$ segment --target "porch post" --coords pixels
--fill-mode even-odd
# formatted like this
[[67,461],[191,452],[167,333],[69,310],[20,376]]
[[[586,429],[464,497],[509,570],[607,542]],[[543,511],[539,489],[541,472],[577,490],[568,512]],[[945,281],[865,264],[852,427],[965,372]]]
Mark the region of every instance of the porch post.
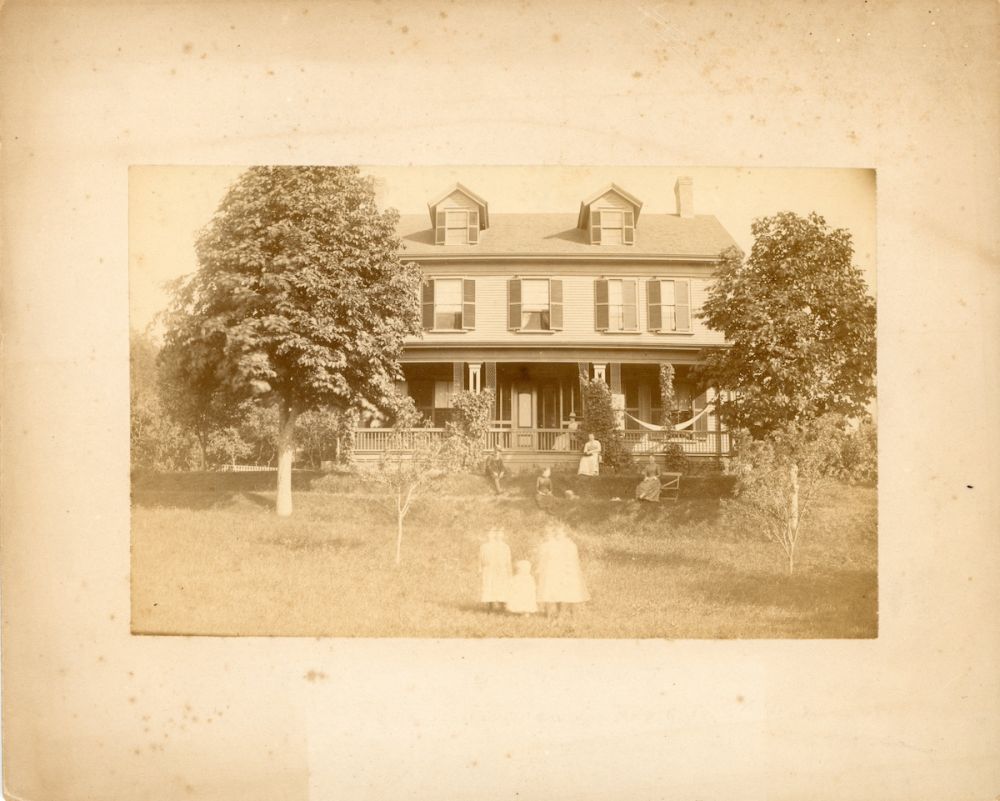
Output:
[[585,389],[586,385],[589,380],[589,363],[585,362],[578,362],[578,380],[580,392],[580,406],[576,413],[578,421],[584,417],[585,413]]
[[497,420],[499,416],[499,398],[496,393],[497,385],[496,362],[485,362],[484,386],[488,390],[493,390],[494,394],[493,411],[493,421]]
[[462,392],[464,387],[463,376],[463,362],[457,362],[453,362],[453,395]]
[[721,459],[723,454],[722,439],[722,427],[721,418],[718,412],[718,407],[719,403],[722,399],[722,393],[716,391],[715,402],[715,418],[716,440],[716,445],[717,457]]
[[481,390],[481,363],[468,363],[468,377],[469,389],[473,392],[478,394]]
[[607,364],[603,363],[592,363],[594,378],[607,382],[606,372],[607,370]]
[[618,394],[622,394],[621,367],[621,363],[613,362],[610,365],[610,388],[612,393]]

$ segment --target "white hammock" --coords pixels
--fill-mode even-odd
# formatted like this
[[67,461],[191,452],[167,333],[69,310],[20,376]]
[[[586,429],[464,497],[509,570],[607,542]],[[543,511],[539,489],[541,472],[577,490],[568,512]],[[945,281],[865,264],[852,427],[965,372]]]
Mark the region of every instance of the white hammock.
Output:
[[657,431],[683,430],[691,426],[704,415],[711,412],[715,409],[713,404],[709,404],[692,418],[681,423],[671,426],[660,426],[645,422],[635,417],[627,412],[624,413],[626,417],[648,430]]

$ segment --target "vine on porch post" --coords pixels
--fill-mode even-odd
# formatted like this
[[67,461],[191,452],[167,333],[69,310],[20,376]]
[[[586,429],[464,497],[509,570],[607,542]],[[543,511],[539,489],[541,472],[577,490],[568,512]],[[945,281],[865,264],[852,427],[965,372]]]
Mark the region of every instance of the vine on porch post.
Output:
[[665,426],[669,426],[673,425],[673,421],[672,414],[675,403],[674,378],[674,369],[672,364],[665,362],[659,364],[659,383],[661,407],[661,425]]

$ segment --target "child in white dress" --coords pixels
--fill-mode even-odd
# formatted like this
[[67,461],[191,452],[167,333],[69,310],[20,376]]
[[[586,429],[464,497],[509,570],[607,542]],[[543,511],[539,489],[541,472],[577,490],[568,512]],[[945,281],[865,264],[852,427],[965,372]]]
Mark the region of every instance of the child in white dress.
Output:
[[543,542],[539,545],[537,601],[545,605],[547,616],[551,616],[555,611],[570,613],[575,605],[588,601],[590,597],[583,578],[577,546],[568,536],[565,525],[554,525],[546,528]]
[[531,573],[531,563],[527,560],[520,560],[515,563],[515,572],[511,581],[507,607],[509,612],[527,615],[537,612],[536,591],[535,580]]
[[511,554],[509,546],[503,541],[504,535],[500,529],[489,529],[486,542],[480,546],[479,569],[481,577],[481,601],[486,604],[491,611],[501,611],[508,598],[511,576]]

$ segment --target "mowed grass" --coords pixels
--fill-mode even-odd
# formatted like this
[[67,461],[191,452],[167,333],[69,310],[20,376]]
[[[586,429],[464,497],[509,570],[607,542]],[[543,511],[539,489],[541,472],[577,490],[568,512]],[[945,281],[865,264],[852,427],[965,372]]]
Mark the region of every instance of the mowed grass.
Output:
[[[795,573],[788,576],[784,554],[730,508],[731,480],[721,476],[684,477],[679,501],[640,505],[630,500],[636,478],[555,476],[557,491],[572,487],[582,496],[578,501],[558,500],[551,514],[535,508],[532,476],[514,479],[506,497],[495,498],[479,476],[460,476],[443,481],[414,506],[406,522],[402,564],[394,564],[395,522],[388,499],[362,477],[296,474],[295,515],[282,520],[273,513],[272,474],[146,476],[134,483],[132,529],[132,625],[135,632],[220,635],[285,635],[386,637],[809,638],[875,637],[877,633],[876,489],[838,484],[821,499],[800,542]],[[578,546],[591,598],[571,619],[556,620],[487,613],[478,604],[477,552],[487,526],[504,528],[514,559],[532,559],[545,524],[555,517],[567,523]]]

